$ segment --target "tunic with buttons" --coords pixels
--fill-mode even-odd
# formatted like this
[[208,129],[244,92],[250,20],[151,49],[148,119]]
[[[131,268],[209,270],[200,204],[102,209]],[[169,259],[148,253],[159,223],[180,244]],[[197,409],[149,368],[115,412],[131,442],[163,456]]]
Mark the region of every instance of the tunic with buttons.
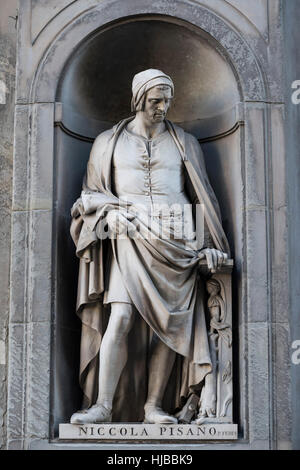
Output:
[[[184,224],[183,237],[175,242],[184,244],[187,249],[196,249],[196,242],[191,203],[184,190],[184,167],[181,156],[173,138],[167,130],[151,140],[135,134],[124,128],[117,141],[114,151],[112,162],[112,171],[113,191],[121,199],[133,204],[131,211],[135,208],[141,216],[141,211],[147,212],[149,217],[169,217],[161,214],[169,214],[164,210],[169,207],[172,220],[176,219],[176,212]],[[118,302],[133,303],[124,285],[116,260],[112,254],[108,263],[104,296],[104,303]],[[165,212],[160,211],[162,207]]]

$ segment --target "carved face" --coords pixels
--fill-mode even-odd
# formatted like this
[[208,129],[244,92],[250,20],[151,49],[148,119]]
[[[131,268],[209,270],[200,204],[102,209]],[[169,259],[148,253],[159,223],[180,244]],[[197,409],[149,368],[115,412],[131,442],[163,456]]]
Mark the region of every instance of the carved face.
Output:
[[206,285],[207,291],[210,295],[217,295],[219,293],[220,289],[219,285],[214,282],[210,281],[208,281]]
[[163,121],[165,117],[170,106],[171,100],[171,95],[172,95],[170,87],[154,87],[147,92],[145,100],[144,109],[145,116],[150,123],[158,123]]

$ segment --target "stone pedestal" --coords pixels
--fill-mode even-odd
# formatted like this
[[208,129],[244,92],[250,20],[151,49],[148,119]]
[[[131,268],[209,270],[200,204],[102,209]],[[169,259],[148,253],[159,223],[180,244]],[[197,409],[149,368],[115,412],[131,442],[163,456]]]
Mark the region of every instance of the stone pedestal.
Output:
[[59,424],[59,439],[64,440],[73,440],[114,441],[179,441],[234,440],[238,438],[236,424],[222,423],[224,424],[210,422],[199,426],[193,424],[187,425],[181,425],[130,423],[109,423],[77,425],[67,424]]

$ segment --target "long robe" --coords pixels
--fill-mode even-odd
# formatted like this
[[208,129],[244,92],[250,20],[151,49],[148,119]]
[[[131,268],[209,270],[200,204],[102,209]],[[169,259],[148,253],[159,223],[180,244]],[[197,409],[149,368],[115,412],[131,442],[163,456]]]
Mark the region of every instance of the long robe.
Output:
[[[131,223],[139,225],[140,237],[129,237],[125,239],[99,239],[99,234],[105,225],[105,216],[110,210],[123,208],[130,213],[130,208],[113,193],[112,170],[112,158],[117,139],[123,129],[132,118],[128,118],[97,137],[91,152],[81,198],[84,210],[72,220],[71,233],[76,246],[76,253],[80,260],[77,305],[77,313],[82,322],[80,371],[80,384],[84,393],[83,407],[90,406],[97,398],[98,389],[99,351],[109,316],[109,308],[103,304],[104,283],[106,256],[111,249],[119,267],[123,280],[138,313],[135,323],[129,335],[129,356],[118,385],[113,407],[113,421],[139,421],[143,419],[143,407],[147,392],[147,366],[153,334],[179,354],[170,382],[171,386],[166,392],[167,410],[171,411],[180,406],[191,391],[199,389],[206,374],[211,371],[211,365],[205,320],[204,293],[203,284],[197,275],[198,255],[197,250],[185,250],[179,245],[169,240],[157,237],[151,239],[151,227],[135,216]],[[176,143],[184,164],[186,190],[193,204],[203,203],[205,223],[215,247],[229,255],[229,246],[222,227],[218,203],[207,177],[202,151],[195,138],[170,122],[166,121],[167,128]],[[172,294],[183,290],[184,302],[177,306],[171,302]],[[135,404],[129,410],[128,403]]]

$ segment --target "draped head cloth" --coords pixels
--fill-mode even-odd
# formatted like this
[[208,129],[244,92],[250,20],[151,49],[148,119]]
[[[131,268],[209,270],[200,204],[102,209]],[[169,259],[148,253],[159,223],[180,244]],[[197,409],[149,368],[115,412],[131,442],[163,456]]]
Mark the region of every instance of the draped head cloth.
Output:
[[172,93],[172,97],[174,94],[174,85],[172,79],[167,75],[161,71],[156,69],[148,69],[135,75],[133,79],[132,86],[132,93],[131,110],[132,112],[137,111],[137,108],[142,98],[148,90],[156,86],[170,86]]

